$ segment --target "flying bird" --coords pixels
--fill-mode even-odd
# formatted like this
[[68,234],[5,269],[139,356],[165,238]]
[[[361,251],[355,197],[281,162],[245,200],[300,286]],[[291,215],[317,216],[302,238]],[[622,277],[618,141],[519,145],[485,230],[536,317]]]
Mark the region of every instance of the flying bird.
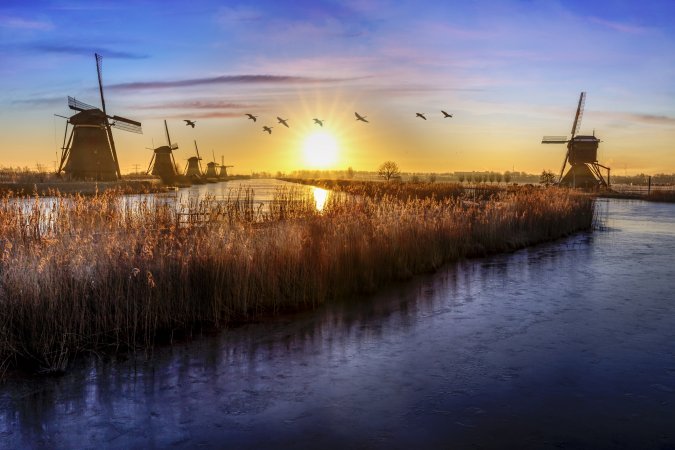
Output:
[[274,127],[264,126],[263,127],[263,131],[269,132],[267,133],[271,135],[272,129]]
[[423,113],[416,113],[416,117],[419,117],[425,120],[427,120]]
[[283,119],[279,117],[277,117],[278,121],[278,123],[282,124],[288,128],[290,126],[287,124],[287,120],[289,119]]
[[366,116],[362,116],[357,113],[359,112],[355,112],[356,119],[357,121],[361,121],[367,123],[369,123],[367,119],[366,121]]
[[186,126],[191,126],[193,128],[195,127],[196,121],[188,120],[184,119],[184,122],[186,122]]
[[323,126],[323,120],[317,119],[319,118],[314,118],[313,120],[315,124],[317,124],[321,126]]
[[452,118],[453,116],[452,114],[448,114],[446,111],[442,110],[441,109],[442,114],[443,112],[444,118]]
[[257,116],[255,116],[249,113],[246,113],[246,116],[248,116],[248,118],[254,121],[255,123],[256,121]]

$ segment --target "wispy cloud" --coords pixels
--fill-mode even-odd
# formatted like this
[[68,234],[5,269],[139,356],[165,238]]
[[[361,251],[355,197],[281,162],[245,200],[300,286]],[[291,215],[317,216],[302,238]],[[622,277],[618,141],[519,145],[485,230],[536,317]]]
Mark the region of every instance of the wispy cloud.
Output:
[[621,120],[625,122],[658,125],[675,125],[675,118],[670,116],[638,113],[622,112],[600,111],[594,113],[608,118]]
[[42,31],[48,31],[54,29],[54,25],[50,21],[26,19],[19,17],[0,15],[0,27],[5,28],[18,29]]
[[190,109],[195,110],[242,109],[255,107],[255,105],[236,103],[224,101],[209,101],[188,100],[184,101],[177,101],[161,103],[149,105],[137,106],[136,109]]
[[245,7],[221,7],[216,15],[216,20],[219,24],[227,26],[243,23],[257,21],[262,18],[262,13],[256,9]]
[[88,46],[64,44],[38,43],[34,43],[27,46],[33,50],[47,53],[51,53],[75,55],[86,55],[88,56],[95,52],[100,54],[107,58],[122,59],[143,59],[148,58],[148,55],[144,54],[121,51],[95,46]]
[[639,26],[635,25],[612,21],[607,20],[596,17],[590,17],[589,20],[593,22],[604,26],[618,32],[630,34],[643,34],[649,31],[649,28]]
[[66,96],[60,96],[56,97],[40,97],[14,100],[10,103],[14,105],[39,106],[52,106],[60,104],[65,106],[67,101]]
[[338,83],[354,80],[354,78],[328,78],[258,74],[254,75],[228,75],[212,77],[165,81],[151,81],[122,83],[109,86],[109,89],[118,90],[131,91],[153,89],[177,88],[226,84],[306,84],[329,83]]
[[[204,112],[190,113],[189,118],[193,120],[196,119],[223,118],[245,118],[245,115],[240,112],[224,111],[206,111]],[[145,116],[146,118],[155,119],[179,119],[181,120],[186,118],[186,114],[159,114],[161,115]]]

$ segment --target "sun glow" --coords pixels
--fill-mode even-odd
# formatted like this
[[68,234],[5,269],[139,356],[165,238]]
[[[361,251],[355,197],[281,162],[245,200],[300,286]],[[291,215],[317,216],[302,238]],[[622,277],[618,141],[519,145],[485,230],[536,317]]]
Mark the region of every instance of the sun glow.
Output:
[[305,138],[303,146],[303,154],[305,163],[311,167],[320,168],[325,168],[329,167],[337,162],[338,152],[338,143],[333,135],[325,131],[316,131]]

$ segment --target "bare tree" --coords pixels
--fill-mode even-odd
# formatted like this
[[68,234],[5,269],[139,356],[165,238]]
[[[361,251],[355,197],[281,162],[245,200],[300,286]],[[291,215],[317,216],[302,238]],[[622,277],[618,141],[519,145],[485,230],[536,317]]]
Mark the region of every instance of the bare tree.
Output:
[[393,161],[386,161],[378,168],[378,176],[384,178],[387,182],[391,179],[400,177],[400,171],[398,165]]
[[554,183],[555,181],[555,175],[552,171],[543,170],[540,176],[540,183],[545,185],[548,186]]
[[430,175],[429,173],[428,179],[430,183],[435,183],[437,179],[437,175],[435,173],[431,173]]

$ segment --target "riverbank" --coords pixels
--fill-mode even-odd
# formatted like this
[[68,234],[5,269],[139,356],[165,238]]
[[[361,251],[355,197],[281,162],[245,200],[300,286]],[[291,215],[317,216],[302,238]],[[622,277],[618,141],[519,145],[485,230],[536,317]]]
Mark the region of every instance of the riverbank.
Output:
[[31,183],[17,182],[6,182],[0,183],[0,195],[12,194],[13,195],[34,195],[47,196],[58,192],[62,194],[76,194],[90,196],[113,190],[126,195],[134,194],[157,193],[165,192],[168,190],[167,186],[163,185],[159,179],[145,179],[141,180],[127,180],[103,182],[98,181],[67,181],[55,180],[44,182],[35,182]]
[[[118,200],[118,194],[108,192],[90,197],[57,196],[44,203],[34,197],[22,205],[7,196],[0,200],[0,329],[0,368],[45,372],[63,372],[78,353],[112,353],[148,349],[158,342],[170,342],[177,337],[288,312],[313,308],[324,303],[361,293],[371,293],[387,283],[435,270],[449,261],[515,249],[558,238],[590,227],[593,220],[593,198],[567,190],[522,188],[496,193],[488,200],[475,201],[461,196],[442,196],[424,198],[383,196],[333,196],[327,200],[321,212],[316,211],[314,199],[295,195],[292,190],[280,190],[268,213],[253,222],[255,205],[247,193],[222,201],[202,200],[181,214],[171,204],[144,202],[133,207]],[[200,221],[184,220],[197,215]]]

